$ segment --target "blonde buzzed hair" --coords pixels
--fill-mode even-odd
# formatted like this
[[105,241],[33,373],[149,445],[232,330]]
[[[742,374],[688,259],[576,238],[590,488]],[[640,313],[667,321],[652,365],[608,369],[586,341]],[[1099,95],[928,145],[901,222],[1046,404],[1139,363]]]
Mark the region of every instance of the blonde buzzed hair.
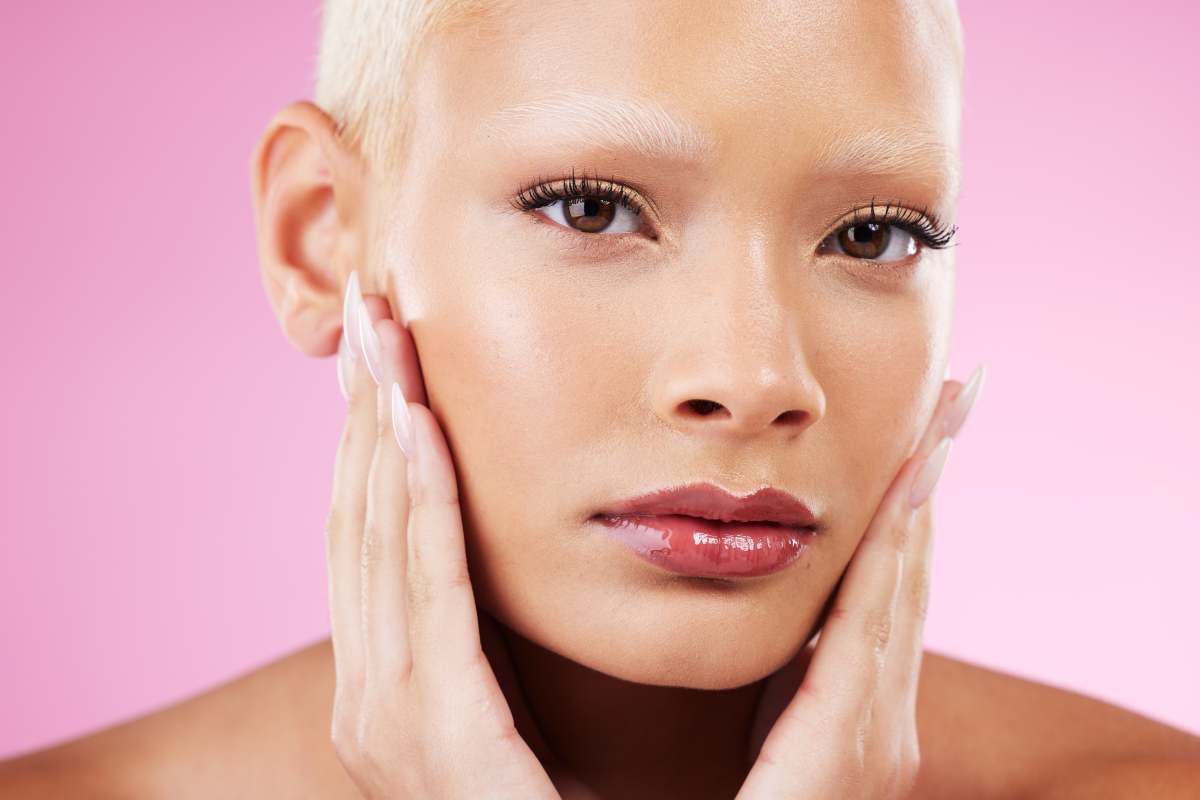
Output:
[[321,26],[316,68],[314,100],[334,121],[342,139],[362,156],[370,169],[382,175],[394,174],[402,165],[411,128],[411,78],[425,41],[432,35],[481,20],[489,13],[500,11],[512,0],[324,0],[321,12]]
[[[492,15],[501,15],[521,0],[323,0],[315,84],[315,102],[333,119],[344,142],[359,153],[371,170],[381,175],[396,175],[403,165],[413,122],[411,113],[412,75],[423,47],[431,35],[485,22]],[[959,70],[961,76],[963,40],[956,0],[929,0],[943,26],[948,28],[959,55]]]

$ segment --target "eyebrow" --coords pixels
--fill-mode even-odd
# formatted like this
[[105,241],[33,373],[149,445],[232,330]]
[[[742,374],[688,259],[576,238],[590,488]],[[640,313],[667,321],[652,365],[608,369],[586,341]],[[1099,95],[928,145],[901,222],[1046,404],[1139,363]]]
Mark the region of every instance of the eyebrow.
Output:
[[[713,158],[718,146],[715,139],[705,128],[672,113],[653,98],[560,90],[535,100],[505,107],[486,115],[476,130],[512,148],[528,148],[542,137],[567,137],[604,149],[631,151],[653,159],[700,163]],[[944,143],[930,129],[903,130],[882,127],[850,132],[823,143],[809,166],[815,175],[850,173],[902,175],[935,174],[943,179],[948,195],[956,195],[961,174],[957,151]]]
[[656,101],[645,97],[625,97],[560,90],[543,98],[500,109],[486,116],[479,127],[486,135],[493,136],[512,147],[518,144],[518,131],[526,124],[537,135],[566,135],[607,148],[632,151],[654,159],[701,162],[712,157],[717,143],[704,130],[672,114]]
[[810,167],[813,173],[819,175],[856,172],[876,175],[911,175],[930,174],[941,177],[946,194],[952,197],[958,194],[961,178],[961,167],[958,151],[928,129],[902,130],[891,128],[873,128],[853,132],[826,142],[819,150]]

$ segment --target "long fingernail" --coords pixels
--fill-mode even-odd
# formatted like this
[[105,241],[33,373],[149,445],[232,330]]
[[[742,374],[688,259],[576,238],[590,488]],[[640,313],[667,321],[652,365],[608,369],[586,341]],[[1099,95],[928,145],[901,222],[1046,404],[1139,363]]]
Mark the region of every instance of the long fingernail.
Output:
[[360,344],[368,370],[377,385],[381,383],[383,375],[382,368],[380,343],[365,303],[360,303],[359,308],[360,320],[359,324],[361,340]]
[[413,428],[411,418],[404,395],[398,383],[393,381],[391,385],[391,410],[393,430],[397,442],[407,458],[411,458],[413,447]]
[[358,360],[360,341],[358,307],[363,303],[356,270],[351,272],[345,288],[343,304],[343,337],[346,341],[350,361]]
[[352,383],[352,379],[354,367],[354,360],[347,343],[348,339],[344,332],[339,338],[339,343],[336,360],[337,364],[337,375],[340,389],[345,400],[349,402],[349,387]]
[[944,437],[926,459],[913,482],[910,493],[910,506],[915,509],[921,506],[931,494],[941,475],[950,451],[953,439],[949,437]]
[[975,370],[970,378],[954,401],[951,409],[946,418],[944,431],[946,436],[953,437],[961,430],[969,413],[975,404],[986,372],[985,365],[981,363]]

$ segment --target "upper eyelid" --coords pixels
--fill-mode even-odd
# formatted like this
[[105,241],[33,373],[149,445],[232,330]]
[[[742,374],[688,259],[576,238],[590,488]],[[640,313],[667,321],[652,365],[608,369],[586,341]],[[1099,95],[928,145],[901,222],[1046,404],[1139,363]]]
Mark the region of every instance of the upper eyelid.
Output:
[[[541,178],[520,188],[510,205],[523,212],[575,197],[601,195],[605,192],[621,194],[613,201],[624,206],[640,218],[646,209],[650,209],[657,228],[658,217],[657,204],[634,182],[585,172],[577,179],[573,168],[570,175],[552,179]],[[957,225],[946,225],[929,213],[926,206],[919,210],[897,199],[887,198],[878,201],[873,195],[869,202],[856,204],[825,221],[822,229],[829,232],[822,237],[822,242],[850,226],[875,220],[905,231],[918,240],[923,249],[941,249],[936,245],[926,240],[926,234],[931,233],[944,239],[940,247],[947,247],[957,229]],[[532,194],[542,193],[542,201],[531,208],[522,207],[523,197]],[[574,192],[569,187],[581,180],[584,185]],[[546,194],[554,195],[553,199],[545,199]],[[633,201],[633,205],[627,204],[623,198]],[[865,218],[860,215],[865,211],[870,213]],[[606,238],[603,233],[597,238]]]
[[[628,182],[613,179],[591,176],[586,173],[578,179],[585,184],[576,191],[571,191],[569,187],[576,179],[572,170],[572,175],[548,180],[540,179],[520,188],[513,197],[510,205],[523,211],[530,210],[524,207],[525,197],[542,201],[533,207],[539,207],[574,197],[600,195],[606,192],[620,195],[626,199],[634,202],[630,210],[639,214],[648,208],[657,216],[657,206],[639,187]],[[552,200],[545,197],[547,195],[556,195]]]

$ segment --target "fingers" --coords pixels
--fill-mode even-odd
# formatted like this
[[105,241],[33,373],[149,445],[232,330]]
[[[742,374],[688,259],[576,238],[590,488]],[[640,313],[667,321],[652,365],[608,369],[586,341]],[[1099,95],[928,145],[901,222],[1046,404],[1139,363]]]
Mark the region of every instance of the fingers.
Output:
[[375,446],[375,388],[361,355],[357,310],[358,292],[356,276],[352,273],[344,298],[343,333],[339,353],[339,370],[348,407],[336,457],[330,510],[326,520],[326,546],[332,641],[339,686],[360,686],[363,671],[363,641],[361,627],[361,583],[359,566],[362,538],[362,525],[366,508],[366,483]]
[[968,394],[958,382],[946,382],[929,425],[913,456],[906,461],[889,486],[848,567],[827,619],[802,689],[830,704],[833,715],[847,726],[857,728],[872,711],[876,696],[882,691],[903,691],[916,682],[921,647],[920,636],[928,589],[928,574],[932,535],[932,515],[927,503],[919,508],[912,507],[913,485],[919,479],[931,489],[948,452],[944,434],[960,427],[966,415],[958,401],[971,402],[978,391],[979,370]]
[[411,639],[416,667],[432,675],[457,673],[484,665],[475,600],[469,576],[457,482],[448,446],[435,417],[426,406],[408,403],[414,446],[408,474],[409,490],[407,573]]
[[[411,787],[434,787],[429,796],[478,796],[477,783],[492,781],[523,787],[520,796],[552,796],[554,787],[515,728],[513,714],[480,646],[480,626],[468,573],[457,482],[448,445],[429,407],[404,398],[403,389],[422,400],[427,398],[412,338],[394,318],[384,297],[358,297],[357,279],[353,274],[348,284],[339,376],[350,407],[338,455],[333,502],[327,524],[331,612],[337,673],[331,734],[335,750],[360,789],[371,796],[412,796]],[[477,758],[480,770],[446,771],[447,757],[459,768],[463,757]]]
[[[435,417],[428,407],[406,395],[410,391],[422,400],[427,397],[411,335],[388,315],[386,300],[366,296],[372,323],[360,331],[361,346],[380,381],[372,404],[374,449],[369,472],[361,551],[362,614],[360,623],[364,632],[368,680],[395,681],[418,669],[430,675],[459,674],[462,669],[485,665],[473,592],[469,577],[457,480],[448,446]],[[400,430],[406,431],[412,450],[406,455],[396,440]],[[392,400],[394,378],[400,386],[395,405]]]
[[367,481],[367,499],[361,552],[362,610],[361,626],[364,638],[367,691],[372,691],[376,682],[386,692],[411,671],[406,590],[408,509],[407,460],[394,434],[392,417],[391,388],[402,367],[398,359],[398,348],[403,332],[394,320],[381,316],[365,331],[364,342],[378,354],[377,369],[379,384],[375,389],[374,452]]
[[923,652],[923,631],[928,609],[933,549],[933,499],[928,495],[933,486],[924,482],[936,480],[949,454],[938,451],[938,446],[949,447],[943,440],[958,434],[978,396],[986,371],[981,364],[964,385],[954,382],[954,390],[943,398],[914,460],[925,458],[916,479],[919,486],[910,491],[910,506],[914,490],[923,497],[910,521],[909,539],[903,554],[903,572],[899,598],[898,618],[895,625],[894,650],[889,660],[889,672],[884,681],[884,693],[903,698],[906,707],[914,714]]
[[933,502],[932,498],[916,510],[912,522],[911,544],[904,558],[891,649],[881,685],[882,695],[896,699],[897,708],[915,723],[916,702],[923,651],[923,630],[927,614],[931,568],[933,536]]

